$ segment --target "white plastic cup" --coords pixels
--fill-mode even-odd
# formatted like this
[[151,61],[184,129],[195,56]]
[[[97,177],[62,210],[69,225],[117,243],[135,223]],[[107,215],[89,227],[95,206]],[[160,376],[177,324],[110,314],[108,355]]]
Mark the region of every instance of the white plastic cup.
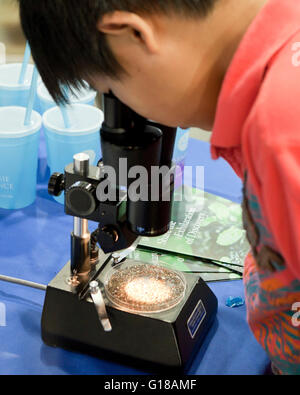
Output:
[[[96,107],[84,104],[75,104],[67,108],[69,119],[70,119],[71,127],[67,129],[64,124],[62,114],[59,108],[55,107],[45,112],[43,116],[43,128],[45,133],[47,149],[47,157],[48,165],[52,174],[56,172],[64,173],[65,167],[73,162],[74,155],[83,152],[88,154],[90,158],[90,165],[96,166],[101,157],[100,140],[100,136],[99,131],[104,120],[104,116],[102,111]],[[58,202],[64,205],[64,193],[60,196],[54,199]]]
[[[70,94],[69,99],[71,104],[83,104],[94,105],[97,93],[93,90],[89,88],[88,84],[86,84],[86,88],[82,88],[74,94]],[[39,105],[41,116],[47,111],[52,108],[57,106],[57,105],[48,91],[45,85],[41,83],[38,88],[37,95],[38,95]]]
[[[0,107],[13,106],[19,106],[26,107],[28,103],[30,89],[34,66],[30,63],[27,68],[23,85],[18,83],[22,67],[22,63],[15,63],[11,64],[0,65]],[[38,108],[38,100],[36,97],[34,108],[36,111]],[[40,83],[40,76],[39,81]]]
[[31,115],[31,122],[28,126],[24,126],[26,108],[22,107],[0,107],[0,207],[6,209],[20,209],[28,206],[35,202],[36,196],[37,173],[38,161],[39,134],[42,123],[41,117],[37,112],[33,111]]

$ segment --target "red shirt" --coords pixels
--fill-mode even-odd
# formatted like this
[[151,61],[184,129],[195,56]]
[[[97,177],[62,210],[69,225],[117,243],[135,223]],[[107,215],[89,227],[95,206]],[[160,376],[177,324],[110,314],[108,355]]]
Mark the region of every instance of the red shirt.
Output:
[[219,100],[212,138],[212,154],[214,159],[222,156],[229,162],[240,177],[247,171],[250,185],[258,199],[267,228],[273,236],[276,248],[284,258],[287,266],[287,271],[281,274],[290,279],[295,278],[300,279],[300,0],[270,0],[255,20],[244,37],[226,75]]
[[216,159],[221,156],[229,162],[236,172],[244,181],[244,197],[243,210],[248,239],[252,247],[252,252],[246,259],[244,277],[248,322],[256,338],[265,349],[273,363],[282,374],[300,374],[300,329],[294,311],[300,301],[300,0],[269,0],[247,31],[236,53],[225,78],[219,99],[211,143],[212,157]]

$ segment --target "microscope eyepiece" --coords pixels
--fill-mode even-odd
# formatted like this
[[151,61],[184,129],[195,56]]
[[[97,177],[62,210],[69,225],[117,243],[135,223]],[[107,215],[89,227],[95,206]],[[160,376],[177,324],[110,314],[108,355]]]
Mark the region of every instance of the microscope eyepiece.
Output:
[[140,116],[128,107],[121,102],[111,93],[104,95],[104,102],[103,106],[104,114],[104,119],[103,130],[107,129],[111,133],[121,134],[129,130],[137,130],[146,124],[146,119]]
[[[128,194],[127,199],[126,219],[129,230],[139,236],[155,236],[160,235],[168,231],[171,218],[172,199],[174,188],[174,177],[171,170],[173,153],[177,129],[164,126],[147,120],[140,116],[123,104],[111,94],[104,95],[104,109],[105,119],[101,131],[101,142],[103,161],[104,165],[114,169],[116,174],[116,189],[126,186]],[[143,172],[148,175],[143,186],[146,191],[142,199],[133,199],[130,194],[130,188],[138,179],[129,175],[138,167],[143,168]],[[169,169],[165,178],[158,173],[160,185],[156,190],[155,199],[152,199],[152,188],[154,183],[152,179],[153,169],[159,169],[163,166]],[[125,180],[123,176],[123,163],[127,166]],[[169,191],[169,199],[165,199],[165,190]]]

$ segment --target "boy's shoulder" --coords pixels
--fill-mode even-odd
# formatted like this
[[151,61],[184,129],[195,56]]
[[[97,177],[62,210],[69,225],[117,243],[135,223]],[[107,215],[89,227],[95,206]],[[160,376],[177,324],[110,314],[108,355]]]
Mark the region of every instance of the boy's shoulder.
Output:
[[275,54],[269,63],[254,107],[249,119],[249,123],[253,140],[258,138],[260,142],[264,143],[270,148],[286,147],[292,144],[299,143],[300,148],[300,30]]

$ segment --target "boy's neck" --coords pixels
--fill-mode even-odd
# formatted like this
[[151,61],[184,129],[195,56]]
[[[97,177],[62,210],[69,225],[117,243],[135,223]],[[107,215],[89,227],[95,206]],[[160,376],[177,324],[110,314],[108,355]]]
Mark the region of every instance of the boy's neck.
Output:
[[[265,4],[271,0],[220,0],[219,4],[217,3],[211,18],[207,18],[207,24],[204,26],[205,32],[211,31],[211,35],[208,44],[208,52],[212,57],[207,60],[209,64],[209,68],[208,79],[209,83],[206,88],[208,119],[206,130],[211,130],[215,116],[218,100],[222,86],[223,81],[235,54],[242,40],[248,29]],[[203,67],[203,59],[199,59],[199,67]],[[203,26],[199,28],[203,31]],[[203,128],[203,124],[198,126]]]
[[244,36],[252,23],[263,7],[269,0],[242,0],[238,2],[235,0],[230,0],[228,1],[223,1],[225,9],[222,11],[223,13],[222,19],[228,17],[228,24],[224,25],[224,30],[220,28],[220,38],[223,37],[223,45],[220,46],[219,59],[221,67],[221,74],[223,79],[240,44]]

